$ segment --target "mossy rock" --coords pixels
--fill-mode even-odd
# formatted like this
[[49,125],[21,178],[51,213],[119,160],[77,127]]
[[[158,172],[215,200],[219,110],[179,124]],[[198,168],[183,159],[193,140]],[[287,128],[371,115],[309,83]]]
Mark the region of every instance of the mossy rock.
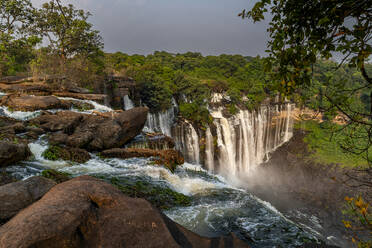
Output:
[[43,152],[42,156],[46,159],[54,161],[59,160],[63,160],[75,162],[79,163],[83,163],[87,162],[91,158],[90,154],[86,151],[82,149],[69,147],[53,146],[52,146]]
[[70,174],[64,172],[60,172],[52,169],[50,169],[42,171],[41,175],[46,178],[50,179],[56,182],[57,183],[62,183],[71,179],[72,178]]
[[72,104],[75,109],[77,109],[77,110],[82,112],[94,109],[94,106],[92,104],[84,102],[78,101],[71,101]]
[[114,177],[110,179],[110,183],[115,186],[125,194],[131,197],[139,198],[143,198],[147,200],[151,203],[156,207],[164,210],[179,206],[190,206],[191,202],[191,198],[190,197],[172,190],[168,188],[153,185],[147,182],[139,181],[133,183],[123,180]]

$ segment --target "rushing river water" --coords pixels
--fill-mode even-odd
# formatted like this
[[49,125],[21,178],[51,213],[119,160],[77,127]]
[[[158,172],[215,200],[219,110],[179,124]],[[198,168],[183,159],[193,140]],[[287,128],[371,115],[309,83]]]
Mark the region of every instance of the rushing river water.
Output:
[[144,181],[163,187],[167,187],[191,197],[191,206],[185,207],[177,207],[163,212],[170,218],[189,229],[203,236],[214,237],[234,232],[241,238],[246,240],[255,247],[294,247],[315,236],[287,219],[268,203],[261,200],[243,190],[235,188],[226,183],[223,178],[210,174],[197,165],[185,164],[177,169],[174,174],[162,167],[150,165],[150,159],[101,159],[94,155],[92,159],[83,164],[72,163],[64,161],[49,161],[40,156],[47,147],[47,143],[42,137],[39,141],[29,144],[30,148],[35,157],[33,161],[27,161],[7,169],[15,176],[22,179],[39,174],[44,170],[50,168],[69,173],[75,176],[83,175],[102,176],[108,178],[115,177],[119,179],[133,182],[137,180]]
[[[173,173],[160,166],[154,166],[149,159],[102,159],[92,153],[92,159],[85,163],[81,164],[64,161],[50,161],[43,158],[42,153],[49,147],[45,135],[29,145],[34,157],[33,159],[8,168],[7,170],[19,179],[23,179],[39,174],[44,170],[50,168],[69,173],[74,176],[84,175],[101,176],[108,178],[116,177],[121,180],[126,180],[131,182],[144,181],[182,193],[191,197],[191,206],[185,207],[176,207],[163,212],[176,222],[197,233],[204,236],[213,237],[228,234],[232,232],[249,243],[253,247],[295,247],[309,240],[316,240],[317,233],[313,230],[289,220],[268,203],[261,200],[244,190],[237,188],[226,182],[223,177],[214,175],[203,169],[201,165],[194,165],[187,163],[180,167]],[[30,119],[37,116],[40,112],[11,112],[5,107],[0,107],[0,114],[22,120]],[[110,111],[108,107],[93,102],[95,110],[103,112]]]

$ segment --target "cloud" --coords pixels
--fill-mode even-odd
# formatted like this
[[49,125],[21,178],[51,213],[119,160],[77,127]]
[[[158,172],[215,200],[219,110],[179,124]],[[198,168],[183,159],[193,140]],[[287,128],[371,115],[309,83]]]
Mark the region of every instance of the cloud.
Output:
[[[236,16],[242,9],[251,7],[254,3],[244,0],[62,0],[63,4],[71,3],[77,7],[87,10],[94,15],[89,19],[101,33],[105,41],[105,51],[121,51],[131,54],[136,53],[147,54],[157,50],[164,50],[172,52],[199,51],[205,54],[214,54],[229,53],[249,55],[263,55],[268,37],[266,32],[267,23],[254,24],[247,20],[240,19]],[[34,4],[40,6],[43,0],[32,0]]]

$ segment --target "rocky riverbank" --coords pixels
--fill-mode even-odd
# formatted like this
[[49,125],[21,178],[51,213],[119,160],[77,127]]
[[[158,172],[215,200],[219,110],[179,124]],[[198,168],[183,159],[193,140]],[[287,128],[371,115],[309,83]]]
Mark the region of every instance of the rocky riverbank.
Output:
[[[191,232],[169,219],[150,203],[140,197],[148,199],[157,207],[171,207],[175,204],[189,204],[186,196],[173,191],[151,186],[150,191],[140,184],[133,186],[123,186],[122,181],[112,178],[109,184],[99,179],[85,176],[70,180],[69,175],[51,170],[42,171],[43,177],[34,177],[18,182],[4,170],[2,170],[0,188],[0,248],[23,247],[189,247],[249,247],[233,234],[229,236],[217,238],[205,238]],[[0,105],[12,116],[19,113],[29,115],[31,118],[13,118],[1,116],[0,123],[0,160],[2,168],[35,159],[30,149],[30,144],[41,139],[51,145],[40,155],[48,161],[71,161],[71,163],[85,163],[92,158],[92,152],[103,157],[131,158],[138,157],[155,157],[155,163],[174,171],[176,166],[185,163],[182,154],[174,149],[174,142],[168,137],[156,139],[151,138],[147,149],[135,148],[124,148],[127,144],[140,134],[145,124],[148,112],[148,108],[136,108],[126,111],[103,111],[95,110],[95,103],[83,102],[78,99],[104,101],[102,95],[68,92],[55,92],[46,84],[37,84],[22,81],[18,82],[3,82],[0,86],[1,90],[8,92],[0,101]],[[63,98],[56,96],[73,97],[77,99]],[[169,149],[159,150],[162,146]]]
[[[83,176],[52,187],[55,183],[47,179],[37,178],[32,178],[23,182],[10,184],[0,187],[0,210],[7,210],[2,212],[1,218],[14,217],[0,227],[0,247],[18,247],[110,247],[249,247],[233,235],[219,238],[204,238],[189,231],[172,221],[161,213],[145,200],[126,197],[123,193],[111,185],[94,178]],[[26,186],[32,193],[24,192]],[[23,192],[21,198],[17,192]],[[41,182],[46,186],[41,188]]]
[[[146,121],[150,124],[145,131],[160,132],[170,135],[176,112],[149,114],[149,109],[142,107],[116,111],[98,103],[107,102],[107,96],[92,94],[82,89],[53,89],[48,85],[21,81],[17,83],[6,82],[3,90],[8,92],[0,101],[1,108],[0,131],[0,158],[4,166],[12,166],[1,174],[6,190],[15,195],[4,195],[4,204],[11,203],[16,209],[1,220],[5,224],[0,229],[0,247],[19,247],[23,240],[26,246],[47,247],[60,247],[64,244],[73,247],[109,246],[114,242],[118,244],[133,244],[125,236],[135,234],[135,242],[143,247],[153,247],[167,245],[185,247],[245,247],[250,244],[266,247],[288,244],[293,248],[310,241],[316,241],[315,236],[283,218],[269,206],[248,193],[234,188],[219,177],[209,173],[199,165],[184,164],[185,160],[179,149],[183,151],[191,161],[203,163],[210,169],[235,174],[239,164],[246,165],[244,160],[235,161],[232,154],[241,152],[242,158],[254,151],[258,151],[257,160],[249,162],[252,166],[263,159],[266,153],[278,146],[291,137],[291,126],[290,115],[292,106],[288,103],[284,106],[264,106],[257,112],[242,111],[238,116],[225,117],[218,111],[214,113],[216,127],[205,130],[205,137],[189,123],[185,122],[175,139],[159,133],[141,133]],[[149,212],[155,218],[153,222],[162,234],[155,232],[161,239],[148,244],[149,226],[140,224],[144,217],[134,211],[125,215],[120,209],[138,209],[148,212],[149,201],[156,209]],[[110,93],[118,105],[123,102],[122,95],[128,93],[127,83],[122,83],[115,94]],[[26,181],[16,184],[12,183],[14,179],[10,174]],[[193,234],[174,222],[180,224],[207,238]],[[37,226],[33,232],[27,232],[28,224]],[[110,218],[130,219],[127,224]],[[256,146],[249,139],[250,135],[261,145]],[[30,185],[31,191],[24,191],[23,183]],[[51,187],[35,186],[34,181],[42,183]],[[40,232],[50,225],[50,232]],[[158,209],[175,221],[168,220]],[[52,179],[50,186],[44,178]],[[20,204],[9,201],[21,200]],[[41,179],[34,175],[41,175],[45,177]],[[268,201],[275,197],[268,195]],[[137,198],[138,202],[126,196]],[[21,94],[13,89],[21,89]],[[92,177],[79,177],[87,174]],[[64,212],[72,214],[65,217]],[[135,226],[132,231],[132,220]]]

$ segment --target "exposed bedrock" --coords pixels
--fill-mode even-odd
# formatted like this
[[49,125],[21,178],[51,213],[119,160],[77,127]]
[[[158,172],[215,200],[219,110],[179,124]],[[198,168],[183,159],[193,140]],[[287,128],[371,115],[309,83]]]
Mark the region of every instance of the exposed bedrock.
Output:
[[26,160],[30,155],[31,157],[31,152],[26,144],[20,143],[21,144],[14,143],[7,141],[0,141],[0,167],[4,167],[18,162],[24,160]]
[[57,184],[53,181],[42,177],[33,177],[26,180],[7,184],[0,187],[0,222],[7,220],[14,216],[21,210],[25,208],[33,203],[38,200],[54,186]]
[[49,135],[49,139],[52,144],[63,144],[67,146],[81,148],[91,151],[100,151],[108,149],[121,147],[136,136],[141,132],[145,124],[148,112],[148,108],[141,107],[121,112],[113,112],[97,115],[91,115],[78,113],[69,111],[65,111],[54,113],[45,113],[29,122],[31,125],[36,125],[49,132],[54,132]]
[[61,100],[54,96],[35,96],[15,94],[10,94],[12,95],[7,95],[1,98],[0,104],[6,106],[12,110],[19,111],[34,111],[39,110],[60,109],[69,109],[72,105],[70,102]]
[[58,185],[54,187],[40,200],[22,211],[8,222],[0,227],[0,248],[45,247],[51,248],[56,247],[170,247],[249,247],[234,236],[209,239],[195,234],[175,223],[162,214],[148,202],[142,199],[127,197],[112,185],[88,176],[83,176]]

